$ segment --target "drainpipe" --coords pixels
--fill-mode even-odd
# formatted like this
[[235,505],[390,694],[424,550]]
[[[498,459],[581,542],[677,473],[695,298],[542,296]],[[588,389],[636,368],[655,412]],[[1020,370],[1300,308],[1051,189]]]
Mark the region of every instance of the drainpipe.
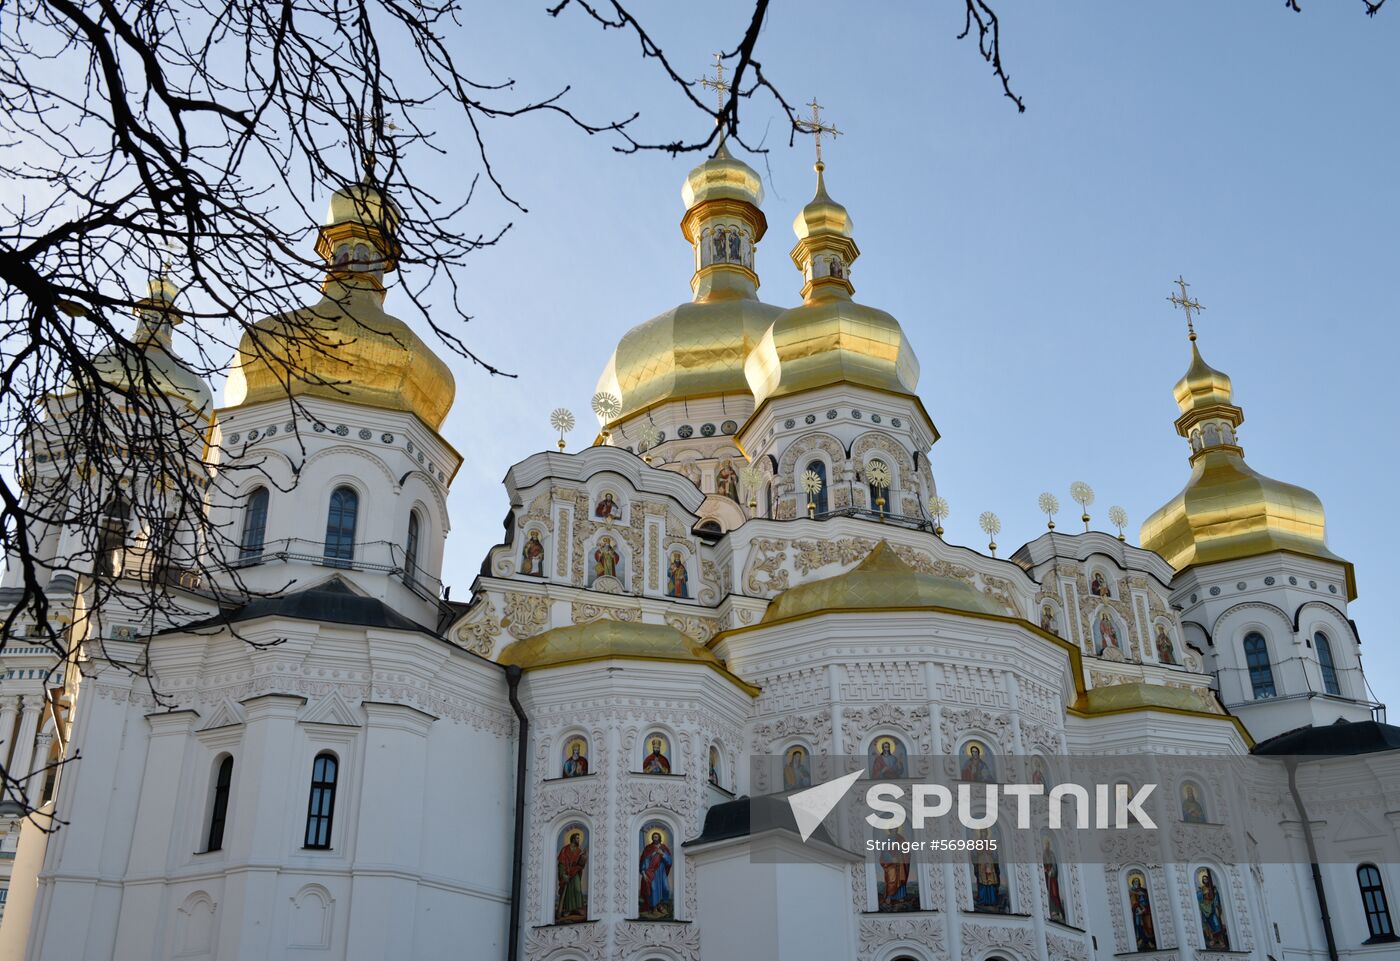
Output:
[[514,834],[509,922],[507,961],[517,961],[520,955],[519,948],[521,916],[524,849],[525,841],[525,807],[526,769],[529,729],[529,720],[518,697],[518,688],[523,672],[518,665],[505,666],[509,701],[518,721],[518,746],[516,764]]
[[1310,820],[1298,789],[1296,777],[1297,759],[1290,756],[1285,762],[1287,767],[1290,793],[1296,808],[1301,816],[1314,887],[1320,911],[1320,917],[1327,943],[1328,954],[1330,961],[1340,961],[1329,911],[1321,872],[1317,857],[1315,842]]

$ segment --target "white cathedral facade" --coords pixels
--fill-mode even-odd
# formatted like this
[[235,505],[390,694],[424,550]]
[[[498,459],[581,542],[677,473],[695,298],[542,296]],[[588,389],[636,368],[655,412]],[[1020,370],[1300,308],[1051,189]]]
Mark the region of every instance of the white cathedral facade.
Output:
[[[915,349],[894,316],[852,299],[857,248],[849,215],[822,183],[794,223],[802,303],[785,309],[758,300],[753,251],[767,231],[759,175],[723,148],[687,176],[681,229],[694,250],[693,298],[624,334],[598,383],[613,399],[592,447],[530,454],[506,472],[507,532],[476,573],[442,570],[450,485],[463,459],[439,434],[455,393],[448,367],[384,305],[396,212],[368,187],[337,193],[317,243],[328,267],[325,298],[306,312],[334,343],[314,380],[293,380],[291,414],[280,360],[244,337],[222,405],[168,354],[166,390],[192,406],[191,447],[214,451],[208,513],[239,534],[229,559],[252,590],[245,603],[222,607],[191,585],[186,622],[126,624],[119,609],[80,621],[105,652],[57,674],[42,650],[8,638],[0,658],[0,760],[22,773],[42,758],[76,757],[28,798],[63,825],[51,834],[12,822],[0,858],[9,873],[0,960],[87,961],[283,959],[549,961],[1035,961],[1395,958],[1392,898],[1400,888],[1400,732],[1379,722],[1361,670],[1351,565],[1327,549],[1318,497],[1256,473],[1244,462],[1231,383],[1191,346],[1190,367],[1175,389],[1190,481],[1142,527],[1141,549],[1109,534],[1048,532],[1001,558],[945,542],[930,451],[940,434],[918,396]],[[872,775],[901,777],[913,757],[957,758],[954,774],[985,781],[1020,758],[1045,771],[1063,757],[1203,758],[1201,774],[1161,785],[1156,814],[1196,852],[1182,861],[1142,843],[1083,860],[1066,849],[1018,862],[986,856],[904,865],[750,826],[753,804],[809,786],[835,757],[868,758]],[[1240,807],[1288,859],[1236,856],[1211,833]],[[1334,784],[1331,755],[1363,756],[1370,781],[1345,784],[1300,816],[1289,784]],[[1204,761],[1312,754],[1247,792]],[[167,351],[158,328],[174,292],[155,287],[149,351]],[[49,581],[49,594],[83,606],[82,572]],[[37,541],[58,570],[70,533],[54,530]],[[1341,818],[1363,793],[1381,817]],[[162,697],[120,664],[146,662]],[[778,758],[771,778],[749,759]],[[1346,858],[1309,854],[1321,840]]]

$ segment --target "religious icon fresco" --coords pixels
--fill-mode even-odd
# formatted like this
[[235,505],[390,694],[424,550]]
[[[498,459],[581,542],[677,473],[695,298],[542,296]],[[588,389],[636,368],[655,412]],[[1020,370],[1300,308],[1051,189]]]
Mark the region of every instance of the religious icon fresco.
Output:
[[1196,875],[1196,896],[1206,950],[1229,950],[1230,944],[1228,929],[1221,893],[1217,887],[1212,871],[1208,868],[1200,868]]
[[614,494],[609,491],[605,491],[601,495],[594,508],[594,517],[601,519],[616,519],[621,517],[620,507],[616,502]]
[[1061,891],[1060,868],[1052,837],[1046,832],[1042,837],[1042,872],[1047,893],[1048,915],[1051,920],[1065,924],[1067,916]]
[[1155,926],[1150,893],[1145,875],[1139,869],[1129,872],[1127,879],[1129,907],[1137,952],[1157,950]]
[[868,752],[868,770],[870,778],[876,780],[889,780],[902,779],[908,777],[907,751],[901,740],[894,736],[878,736],[871,742]]
[[785,759],[783,771],[783,778],[784,790],[788,791],[812,787],[812,780],[809,755],[805,747],[797,745],[789,748],[785,753]]
[[1119,637],[1118,629],[1111,615],[1106,610],[1100,612],[1093,625],[1093,632],[1096,653],[1102,654],[1109,648],[1113,648],[1122,653],[1123,649]]
[[564,746],[564,752],[561,776],[566,778],[581,776],[590,773],[588,757],[588,744],[586,739],[581,736],[575,736],[567,740]]
[[716,493],[732,499],[736,503],[740,502],[740,485],[738,473],[731,459],[724,459],[716,475]]
[[1046,603],[1041,607],[1040,625],[1041,629],[1056,635],[1060,635],[1057,615],[1052,605]]
[[669,597],[684,599],[689,598],[688,585],[688,571],[682,554],[677,551],[671,554],[666,576],[666,593]]
[[708,779],[709,783],[715,786],[720,786],[721,781],[720,777],[721,757],[720,751],[717,745],[711,744],[708,753]]
[[621,556],[612,537],[606,535],[600,538],[593,553],[594,563],[590,583],[600,577],[607,577],[621,579]]
[[1190,782],[1183,783],[1181,794],[1181,812],[1183,821],[1189,823],[1207,823],[1208,820],[1205,807],[1200,797],[1200,789],[1194,784]]
[[669,827],[662,822],[652,821],[644,825],[640,831],[638,918],[642,920],[669,920],[674,918],[674,905],[671,878],[674,859],[670,845],[671,835]]
[[541,541],[540,531],[531,529],[527,534],[527,538],[522,550],[522,573],[531,576],[544,576],[545,554],[545,548]]
[[642,765],[642,773],[649,774],[671,774],[672,767],[669,755],[669,737],[659,732],[653,732],[647,736],[645,743],[648,752],[644,757]]
[[911,869],[911,853],[899,848],[907,839],[899,827],[878,833],[885,842],[891,842],[887,849],[880,849],[878,861],[879,873],[877,884],[877,904],[879,912],[901,912],[918,910],[920,906],[918,889],[917,872]]
[[1104,597],[1111,597],[1111,593],[1108,580],[1101,572],[1097,570],[1093,572],[1090,584],[1090,593],[1095,596]]
[[959,750],[960,766],[960,779],[964,781],[991,782],[995,780],[994,757],[983,742],[976,740],[968,740]]
[[1045,759],[1039,756],[1033,756],[1031,763],[1030,779],[1032,783],[1045,788],[1047,792],[1054,786],[1050,781],[1047,765]]
[[1165,625],[1159,623],[1156,627],[1155,644],[1158,658],[1161,663],[1171,665],[1176,663],[1173,645]]
[[559,831],[554,919],[556,923],[574,923],[588,920],[588,828],[581,823],[575,822],[567,825]]
[[1009,895],[1005,873],[997,851],[990,849],[990,844],[996,837],[986,828],[974,832],[973,841],[983,843],[983,847],[973,849],[971,856],[973,910],[982,913],[1009,913]]

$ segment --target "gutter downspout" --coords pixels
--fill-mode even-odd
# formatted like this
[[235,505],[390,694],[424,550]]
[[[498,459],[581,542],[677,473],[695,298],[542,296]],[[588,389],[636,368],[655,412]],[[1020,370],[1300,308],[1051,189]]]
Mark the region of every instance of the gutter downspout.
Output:
[[518,961],[519,953],[525,832],[525,797],[529,720],[518,697],[518,687],[524,672],[518,665],[505,666],[509,701],[518,721],[518,744],[516,764],[514,834],[509,921],[507,961]]
[[1290,792],[1294,803],[1302,819],[1304,835],[1310,864],[1313,883],[1320,911],[1320,917],[1327,943],[1328,954],[1330,961],[1340,961],[1329,911],[1321,872],[1317,857],[1315,842],[1310,820],[1297,787],[1296,772],[1298,759],[1290,757],[1285,762],[1287,769]]

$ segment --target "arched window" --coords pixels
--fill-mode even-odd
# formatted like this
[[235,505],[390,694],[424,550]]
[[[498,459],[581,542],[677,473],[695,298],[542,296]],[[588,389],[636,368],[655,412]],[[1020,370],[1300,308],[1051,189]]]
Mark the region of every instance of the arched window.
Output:
[[1266,642],[1263,636],[1257,632],[1251,632],[1244,638],[1244,649],[1254,699],[1270,698],[1277,695]]
[[411,511],[409,516],[407,534],[405,545],[405,555],[404,576],[406,581],[412,585],[416,580],[419,563],[420,524],[418,511]]
[[1361,864],[1357,870],[1357,874],[1363,906],[1370,935],[1372,940],[1392,940],[1395,936],[1381,876],[1376,866],[1371,864]]
[[803,473],[810,472],[814,473],[820,482],[820,489],[814,493],[803,492],[807,498],[807,503],[815,504],[815,515],[821,515],[828,512],[828,483],[825,463],[820,460],[814,460],[808,463]]
[[314,759],[305,833],[305,848],[326,850],[331,847],[332,827],[338,772],[338,762],[336,756],[328,752],[319,755]]
[[206,848],[206,853],[221,850],[226,822],[234,760],[232,756],[224,756],[217,769],[211,806]]
[[334,490],[330,498],[323,557],[329,565],[347,567],[354,558],[354,546],[358,508],[358,494],[347,485]]
[[1314,642],[1326,693],[1333,695],[1341,694],[1329,639],[1324,633],[1319,631],[1314,635]]
[[264,548],[269,498],[269,490],[265,487],[257,487],[248,495],[244,511],[244,520],[240,548],[239,559],[244,561],[261,557]]
[[98,552],[98,573],[114,576],[120,573],[125,550],[131,511],[130,502],[118,492],[107,505],[99,522],[97,542]]

